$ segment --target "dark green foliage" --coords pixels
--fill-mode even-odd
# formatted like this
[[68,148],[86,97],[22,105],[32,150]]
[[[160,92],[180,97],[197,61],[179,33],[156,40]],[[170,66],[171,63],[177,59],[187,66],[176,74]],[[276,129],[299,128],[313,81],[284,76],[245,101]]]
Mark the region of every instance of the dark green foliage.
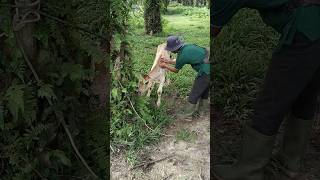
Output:
[[[133,72],[133,65],[130,47],[124,36],[120,41],[119,57],[120,59],[120,71],[114,67],[119,65],[113,61],[112,62],[113,71],[112,75],[111,106],[111,110],[112,118],[110,130],[112,150],[127,150],[138,149],[160,137],[161,129],[168,123],[168,119],[164,116],[165,112],[165,108],[157,109],[154,104],[150,104],[150,99],[138,96],[136,91],[137,89],[138,76]],[[149,130],[147,126],[152,127],[154,130]]]
[[162,0],[162,6],[163,12],[167,12],[170,1],[171,0]]
[[[17,45],[11,24],[12,15],[9,8],[1,6],[0,32],[5,34],[1,38],[0,53],[0,127],[1,131],[0,142],[0,175],[1,179],[38,179],[46,177],[50,179],[70,179],[71,175],[84,179],[94,179],[79,160],[74,151],[57,115],[61,114],[67,125],[80,152],[93,170],[100,178],[105,179],[107,167],[107,140],[106,127],[108,120],[104,114],[105,109],[100,110],[89,104],[93,98],[90,88],[96,72],[92,64],[108,61],[106,55],[100,51],[100,44],[101,40],[96,37],[44,17],[35,24],[33,36],[36,41],[36,69],[41,82],[37,82],[31,72]],[[41,3],[41,10],[49,14],[87,29],[103,36],[107,33],[108,8],[106,1],[79,1],[47,1]],[[12,1],[3,0],[2,3],[12,3]]]
[[273,50],[276,45],[278,36],[272,29],[265,26],[261,20],[257,12],[250,10],[242,10],[233,18],[231,23],[223,29],[223,31],[211,46],[214,63],[212,72],[213,72],[213,81],[214,88],[212,92],[214,105],[223,112],[226,117],[232,119],[241,121],[249,119],[253,106],[253,102],[262,83],[263,78]]
[[161,9],[161,0],[146,0],[145,3],[144,17],[145,23],[145,30],[146,34],[156,34],[162,32],[161,15],[160,11]]

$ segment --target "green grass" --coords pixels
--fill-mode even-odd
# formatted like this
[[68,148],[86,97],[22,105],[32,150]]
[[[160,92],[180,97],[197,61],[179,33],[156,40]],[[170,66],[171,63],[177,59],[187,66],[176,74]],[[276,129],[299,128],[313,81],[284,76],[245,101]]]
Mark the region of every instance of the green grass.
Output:
[[213,70],[213,75],[214,93],[212,93],[214,101],[215,107],[222,111],[224,115],[227,119],[235,120],[241,123],[244,121],[249,119],[253,108],[253,102],[261,85],[274,48],[276,47],[277,40],[279,36],[274,30],[264,24],[257,11],[244,9],[242,10],[233,17],[231,22],[226,26],[223,29],[221,33],[211,46],[211,50],[214,59]]
[[176,136],[176,140],[178,141],[183,140],[181,141],[194,142],[197,136],[195,132],[184,129],[181,129],[181,130],[177,132]]
[[[210,40],[209,31],[209,16],[203,16],[199,17],[195,14],[202,12],[202,14],[209,13],[209,10],[205,8],[194,8],[179,6],[174,7],[169,7],[169,14],[162,16],[164,23],[164,32],[155,36],[145,35],[143,27],[143,20],[141,14],[130,21],[133,26],[130,29],[131,34],[130,39],[133,51],[134,67],[135,72],[143,75],[149,71],[153,63],[156,51],[158,45],[165,42],[168,35],[178,35],[182,37],[186,43],[193,43],[202,46],[209,47]],[[181,95],[186,96],[189,92],[196,74],[194,70],[188,64],[177,74],[171,73],[167,76],[171,79],[172,84],[164,89],[164,93],[177,90]],[[191,15],[185,15],[187,11]],[[174,10],[179,8],[178,13]],[[190,11],[195,11],[195,13],[190,13]],[[173,11],[177,13],[172,13]]]

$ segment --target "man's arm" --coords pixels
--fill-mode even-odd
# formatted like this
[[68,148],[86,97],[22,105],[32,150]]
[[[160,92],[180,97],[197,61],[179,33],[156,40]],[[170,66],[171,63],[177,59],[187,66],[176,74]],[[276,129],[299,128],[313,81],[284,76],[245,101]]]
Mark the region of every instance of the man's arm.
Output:
[[172,72],[177,73],[180,71],[174,67],[171,66],[165,63],[160,63],[160,65],[158,65],[162,68],[165,68]]
[[161,61],[161,62],[169,64],[175,64],[175,62],[176,64],[175,59],[164,59],[162,56]]

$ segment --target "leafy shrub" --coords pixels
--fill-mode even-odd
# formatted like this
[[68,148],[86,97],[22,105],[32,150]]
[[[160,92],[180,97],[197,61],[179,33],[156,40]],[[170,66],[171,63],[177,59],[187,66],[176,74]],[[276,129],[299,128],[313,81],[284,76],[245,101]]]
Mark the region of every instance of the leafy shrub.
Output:
[[129,24],[130,24],[132,28],[143,28],[144,26],[143,12],[137,11],[136,12],[132,12],[130,13]]
[[[0,6],[1,16],[0,31],[5,36],[1,37],[0,52],[0,142],[0,149],[1,179],[38,179],[47,178],[54,179],[69,178],[74,175],[83,179],[94,179],[75,154],[64,128],[68,128],[80,152],[89,165],[100,178],[106,178],[107,152],[107,142],[105,109],[99,110],[89,105],[94,96],[90,90],[91,85],[97,71],[90,65],[99,62],[105,62],[107,58],[98,45],[99,41],[94,37],[71,28],[67,28],[60,23],[42,17],[41,21],[35,23],[33,35],[35,39],[38,52],[34,67],[41,81],[37,82],[21,53],[16,41],[12,27],[12,13],[9,7]],[[80,1],[68,2],[47,1],[41,4],[41,10],[47,13],[78,25],[82,25],[96,33],[106,33],[106,15],[107,8],[104,2],[96,3]],[[3,3],[9,3],[13,2],[4,0]],[[65,127],[61,121],[67,122]],[[71,5],[75,8],[68,9]]]
[[196,7],[184,6],[180,4],[170,4],[169,8],[168,6],[168,11],[164,14],[168,15],[181,14],[188,16],[192,16],[201,18],[204,17],[209,17],[209,13],[210,15],[208,8],[204,7]]

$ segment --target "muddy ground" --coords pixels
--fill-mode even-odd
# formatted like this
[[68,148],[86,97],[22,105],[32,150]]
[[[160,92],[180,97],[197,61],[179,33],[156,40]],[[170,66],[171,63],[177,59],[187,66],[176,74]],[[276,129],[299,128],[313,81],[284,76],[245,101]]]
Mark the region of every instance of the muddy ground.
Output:
[[[176,112],[171,116],[176,120],[163,132],[168,135],[173,135],[173,137],[165,136],[160,139],[159,143],[146,147],[139,153],[140,163],[156,161],[165,158],[164,160],[145,165],[132,170],[129,169],[133,168],[126,162],[123,154],[113,155],[111,158],[111,180],[129,180],[133,179],[140,180],[210,180],[210,159],[209,155],[210,145],[210,124],[209,111],[207,113],[199,117],[192,119],[192,121],[187,121],[184,119],[179,119],[175,117]],[[189,138],[182,140],[176,136],[176,135],[183,130],[192,134]],[[181,101],[179,105],[173,107],[181,107]]]
[[[212,157],[213,164],[216,164],[232,162],[237,156],[240,148],[241,136],[241,126],[240,122],[229,121],[222,116],[222,114],[217,111],[213,108],[211,111],[211,116],[213,124],[214,129],[213,136],[214,140],[212,152],[213,153]],[[305,162],[303,170],[306,174],[305,180],[320,180],[320,119],[319,117],[314,126],[312,138],[311,138],[308,151],[305,157]],[[266,172],[269,176],[269,180],[277,180],[279,176],[279,168],[276,163],[269,163],[269,165]],[[283,127],[281,127],[280,132],[278,136],[277,141],[275,148],[275,152],[279,149],[279,145],[281,141],[281,136],[283,133]]]

